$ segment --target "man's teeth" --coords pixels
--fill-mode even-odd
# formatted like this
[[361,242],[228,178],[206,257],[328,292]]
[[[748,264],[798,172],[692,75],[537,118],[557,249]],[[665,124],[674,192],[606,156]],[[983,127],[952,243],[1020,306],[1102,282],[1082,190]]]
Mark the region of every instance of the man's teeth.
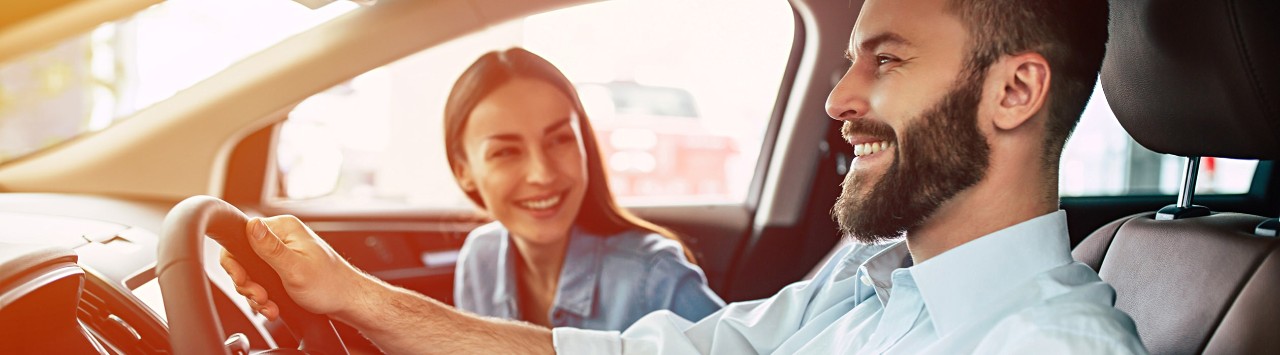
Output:
[[886,141],[880,141],[878,142],[873,142],[854,145],[854,153],[856,157],[859,157],[876,153],[888,149],[894,145]]
[[523,201],[518,204],[526,208],[538,210],[550,208],[556,205],[561,199],[561,195],[557,195],[541,200],[531,200]]

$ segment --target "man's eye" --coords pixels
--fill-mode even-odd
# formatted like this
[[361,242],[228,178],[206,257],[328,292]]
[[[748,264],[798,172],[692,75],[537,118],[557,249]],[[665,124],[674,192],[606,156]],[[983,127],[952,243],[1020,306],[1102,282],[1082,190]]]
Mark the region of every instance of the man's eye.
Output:
[[882,65],[880,66],[887,64],[897,61],[897,58],[891,57],[893,56],[883,55],[878,55],[876,58],[877,65]]

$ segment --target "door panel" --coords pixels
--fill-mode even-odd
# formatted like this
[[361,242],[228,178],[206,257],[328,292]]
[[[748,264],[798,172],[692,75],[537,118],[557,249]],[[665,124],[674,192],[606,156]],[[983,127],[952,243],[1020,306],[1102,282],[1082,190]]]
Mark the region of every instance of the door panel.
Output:
[[353,265],[370,274],[389,283],[415,291],[445,303],[452,304],[455,261],[468,233],[484,222],[479,220],[441,220],[439,216],[428,216],[394,219],[354,216],[310,215],[291,211]]
[[840,238],[837,226],[829,214],[840,192],[840,186],[849,163],[853,156],[853,148],[837,135],[829,132],[838,132],[842,122],[828,119],[820,122],[827,130],[817,152],[811,153],[819,156],[816,172],[808,189],[798,188],[773,193],[797,193],[806,195],[800,220],[795,225],[772,225],[753,232],[742,245],[732,270],[729,283],[722,295],[735,301],[758,299],[770,296],[787,285],[800,280],[836,245]]
[[729,273],[737,250],[748,234],[750,226],[750,211],[741,206],[723,205],[725,206],[675,206],[631,208],[636,214],[652,222],[668,228],[679,234],[686,246],[693,251],[698,265],[702,268],[711,288],[723,297],[726,293]]
[[308,225],[354,265],[376,277],[392,284],[414,290],[451,305],[454,267],[458,252],[471,228],[471,224],[420,222],[375,222],[307,221]]

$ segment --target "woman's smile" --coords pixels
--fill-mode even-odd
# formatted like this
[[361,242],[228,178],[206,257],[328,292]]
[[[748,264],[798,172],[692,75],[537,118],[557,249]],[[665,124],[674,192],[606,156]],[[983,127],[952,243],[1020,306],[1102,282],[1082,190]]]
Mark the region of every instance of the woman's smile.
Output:
[[556,216],[561,209],[562,203],[570,190],[564,190],[560,192],[552,194],[544,194],[529,198],[515,201],[515,205],[537,219],[546,219]]

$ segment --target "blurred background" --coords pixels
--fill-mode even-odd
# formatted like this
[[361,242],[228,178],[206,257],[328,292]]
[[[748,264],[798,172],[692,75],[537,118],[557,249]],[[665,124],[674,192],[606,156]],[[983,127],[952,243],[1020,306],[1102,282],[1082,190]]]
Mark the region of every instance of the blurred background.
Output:
[[[741,204],[746,198],[796,33],[792,8],[783,0],[612,0],[517,19],[395,61],[302,101],[290,114],[280,133],[276,155],[280,184],[274,204],[339,204],[356,210],[362,206],[395,206],[455,210],[472,208],[455,184],[444,159],[441,120],[445,98],[456,77],[483,52],[520,45],[551,60],[575,83],[599,138],[614,190],[625,205]],[[341,1],[314,11],[288,1],[232,0],[169,0],[125,20],[107,24],[41,52],[0,64],[0,164],[109,126],[220,71],[254,53],[313,26],[361,8]],[[1142,149],[1123,131],[1111,112],[1101,90],[1097,90],[1063,156],[1060,191],[1065,196],[1144,195],[1175,195],[1183,160]],[[1198,191],[1211,194],[1247,193],[1257,161],[1206,158],[1201,167]]]

